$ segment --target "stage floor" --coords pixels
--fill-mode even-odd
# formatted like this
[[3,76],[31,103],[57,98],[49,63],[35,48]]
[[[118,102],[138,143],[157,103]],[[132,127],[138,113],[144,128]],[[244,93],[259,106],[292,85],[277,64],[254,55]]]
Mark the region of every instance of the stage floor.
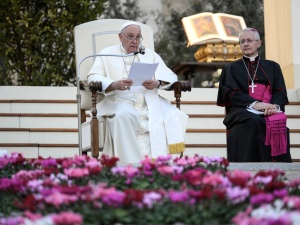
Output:
[[300,179],[300,163],[296,162],[292,163],[230,163],[229,167],[227,168],[230,170],[239,170],[250,171],[254,173],[255,173],[262,170],[280,170],[284,171],[287,179],[289,180]]

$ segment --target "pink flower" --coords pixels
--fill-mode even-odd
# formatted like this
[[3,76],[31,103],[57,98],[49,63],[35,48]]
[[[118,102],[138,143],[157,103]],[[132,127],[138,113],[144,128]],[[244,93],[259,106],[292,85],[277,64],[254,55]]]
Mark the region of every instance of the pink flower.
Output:
[[250,222],[249,224],[247,223],[248,221],[249,216],[252,210],[252,206],[250,206],[244,211],[242,211],[237,214],[237,215],[233,217],[232,222],[234,222],[234,224],[241,225],[250,225]]
[[89,160],[85,165],[87,168],[92,169],[97,168],[101,168],[101,166],[98,160],[94,158],[90,158]]
[[115,167],[111,169],[112,173],[118,175],[123,176],[127,178],[133,178],[139,174],[139,172],[138,168],[131,166],[133,165],[129,165],[124,167],[118,166],[120,167]]
[[[215,204],[217,209],[223,207],[229,215],[222,218],[207,218],[207,222],[225,219],[227,224],[231,222],[237,225],[275,225],[300,224],[300,199],[298,195],[300,187],[300,179],[293,182],[285,181],[281,171],[261,171],[254,175],[250,172],[236,170],[232,171],[225,170],[228,163],[223,157],[200,157],[196,155],[192,157],[175,158],[174,162],[170,162],[171,156],[158,157],[155,161],[147,156],[141,163],[141,167],[127,166],[116,166],[117,158],[112,158],[103,155],[102,159],[97,159],[85,156],[77,156],[73,158],[53,159],[45,159],[41,158],[24,161],[18,154],[4,158],[0,158],[0,163],[4,162],[7,166],[0,170],[3,177],[7,174],[13,178],[0,178],[0,193],[5,197],[10,197],[1,202],[8,205],[5,209],[17,207],[18,211],[12,213],[15,217],[0,218],[0,224],[11,225],[22,224],[80,225],[84,223],[83,218],[93,217],[90,221],[97,221],[97,210],[105,209],[107,221],[113,223],[117,223],[119,216],[124,214],[128,217],[128,221],[134,221],[136,213],[147,213],[147,209],[155,213],[155,218],[140,215],[148,225],[148,219],[153,221],[160,216],[160,209],[167,209],[172,203],[172,207],[181,207],[183,222],[198,220],[192,217],[200,210],[209,215]],[[248,205],[246,212],[241,212],[230,222],[228,217],[244,209]],[[169,221],[176,219],[171,212]],[[20,170],[20,163],[24,164],[24,170]],[[78,212],[78,207],[88,209]],[[57,215],[52,212],[62,212]],[[77,215],[75,211],[83,215]],[[35,171],[34,168],[41,168]],[[65,213],[66,209],[71,210]],[[31,171],[26,169],[31,167]],[[76,183],[73,178],[77,178]]]
[[102,154],[100,160],[101,165],[104,167],[111,168],[115,166],[116,166],[117,162],[118,160],[119,162],[119,158],[115,157],[109,157],[108,155]]
[[74,178],[79,178],[89,175],[89,170],[86,168],[70,168],[68,169],[64,169],[64,173],[69,177]]
[[184,168],[185,167],[173,165],[171,166],[162,166],[157,168],[158,172],[162,173],[160,174],[168,175],[177,174],[181,174]]
[[6,154],[1,156],[0,159],[0,169],[1,169],[5,167],[9,164],[13,164],[20,165],[24,163],[25,161],[25,159],[22,154],[18,153],[12,153],[10,154]]
[[42,218],[42,215],[37,213],[33,213],[29,211],[26,210],[24,213],[24,216],[32,221],[34,221]]
[[197,169],[193,169],[185,172],[183,175],[186,181],[192,185],[194,185],[194,186],[202,184],[202,180],[205,175],[207,172],[207,170],[200,168],[195,168]]
[[175,162],[178,166],[182,166],[184,167],[188,166],[192,166],[194,167],[198,161],[197,160],[193,158],[183,157],[184,158],[179,158],[175,160]]
[[105,203],[111,206],[115,206],[116,207],[121,205],[124,201],[126,197],[125,193],[120,191],[118,191],[113,187],[107,188],[102,185],[98,185],[97,187],[94,187],[92,196],[95,200],[98,199],[102,200]]
[[169,196],[169,197],[172,202],[184,202],[188,200],[189,196],[188,192],[182,191],[170,191]]
[[271,182],[272,180],[272,176],[266,176],[264,177],[260,176],[256,176],[254,179],[254,183],[260,183],[267,184]]
[[122,176],[127,178],[126,183],[127,184],[131,184],[132,179],[140,174],[139,169],[134,167],[131,165],[124,167],[113,167],[111,170],[113,174]]
[[162,198],[162,195],[156,192],[152,192],[154,191],[147,193],[144,194],[143,198],[143,202],[148,208],[152,208],[152,206]]
[[230,182],[229,182],[228,178],[216,173],[215,173],[213,174],[212,174],[208,176],[203,177],[203,181],[202,179],[203,184],[208,185],[215,187],[226,187],[230,186]]
[[288,185],[291,187],[296,188],[300,186],[300,178],[297,178],[297,179],[290,181],[289,181]]
[[57,162],[56,159],[50,158],[46,159],[45,159],[41,161],[41,165],[44,167],[56,167],[57,166]]
[[34,170],[28,171],[24,170],[20,170],[20,171],[13,175],[12,178],[15,179],[21,180],[26,182],[27,181],[36,179],[41,178],[44,173],[44,171],[42,170]]
[[232,171],[228,171],[226,174],[231,183],[235,185],[242,186],[242,187],[246,186],[249,181],[251,180],[252,174],[250,171],[246,171],[234,170]]
[[237,204],[244,201],[248,196],[249,196],[250,192],[247,188],[241,188],[237,186],[238,187],[228,188],[227,188],[226,192],[228,197],[233,204]]
[[62,173],[57,173],[59,174],[54,175],[56,174],[52,174],[49,176],[49,180],[55,184],[58,184],[62,182],[63,181],[68,182],[68,176],[66,176],[66,175]]
[[281,199],[282,198],[288,195],[288,191],[286,189],[282,189],[280,190],[274,190],[273,195],[276,197]]
[[258,171],[255,176],[256,177],[267,177],[271,176],[272,177],[272,181],[273,180],[280,177],[284,176],[285,172],[280,170],[260,170],[262,171]]
[[286,205],[290,208],[292,208],[300,210],[300,197],[298,196],[286,196],[283,200]]
[[30,181],[29,181],[27,185],[28,189],[30,189],[32,192],[42,190],[43,186],[43,180],[32,180]]
[[261,193],[251,197],[250,201],[252,205],[259,205],[265,203],[269,203],[273,201],[274,199],[274,198],[272,194],[265,193]]
[[147,156],[145,156],[144,160],[141,161],[141,168],[144,174],[144,175],[151,176],[152,174],[152,169],[153,171],[156,167],[156,166],[151,158]]
[[45,197],[44,201],[49,204],[51,204],[57,207],[58,207],[64,204],[69,204],[77,201],[78,200],[77,196],[73,195],[67,195],[59,192],[55,192]]
[[114,207],[118,207],[121,206],[126,196],[125,195],[123,192],[114,190],[108,190],[102,197],[102,201],[106,204]]
[[57,214],[52,216],[52,218],[55,223],[55,225],[79,225],[83,224],[83,220],[82,216],[76,213],[72,212],[63,212],[59,214]]
[[24,224],[24,218],[20,217],[10,217],[6,218],[0,218],[0,224],[3,225],[17,225]]
[[166,155],[168,156],[160,156],[156,158],[155,162],[157,166],[168,164],[170,160],[172,157],[171,155]]
[[65,158],[61,160],[61,164],[64,169],[69,168],[71,168],[75,166],[76,167],[82,167],[84,166],[86,162],[88,157],[83,155],[84,156],[77,156],[74,158]]
[[24,191],[26,189],[25,186],[24,186],[22,181],[14,179],[4,178],[0,178],[0,190],[7,190],[20,191]]
[[222,162],[223,158],[221,157],[216,157],[218,156],[214,157],[203,157],[203,161],[207,164],[209,165],[215,162],[220,163],[218,162]]

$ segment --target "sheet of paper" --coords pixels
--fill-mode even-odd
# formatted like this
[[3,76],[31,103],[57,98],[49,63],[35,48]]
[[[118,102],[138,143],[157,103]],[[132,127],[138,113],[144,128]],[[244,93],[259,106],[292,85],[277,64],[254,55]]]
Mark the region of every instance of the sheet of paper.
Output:
[[265,113],[263,111],[259,111],[252,108],[247,108],[248,111],[259,115],[263,115]]
[[132,80],[133,82],[133,86],[141,86],[144,81],[153,79],[154,75],[158,65],[158,63],[151,64],[147,63],[135,62],[131,65],[128,78]]
[[[259,111],[252,108],[247,108],[248,111],[259,115],[264,115],[264,112],[263,111]],[[277,113],[282,112],[280,109],[279,111],[275,112]]]

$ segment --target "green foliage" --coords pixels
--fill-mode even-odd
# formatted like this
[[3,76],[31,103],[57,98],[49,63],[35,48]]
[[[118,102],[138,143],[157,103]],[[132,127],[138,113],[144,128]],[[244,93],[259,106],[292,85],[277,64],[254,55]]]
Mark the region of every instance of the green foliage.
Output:
[[4,70],[6,75],[12,75],[17,74],[18,85],[65,85],[69,82],[74,82],[74,59],[73,52],[74,48],[73,43],[73,29],[76,25],[96,18],[102,10],[102,4],[103,0],[99,1],[80,0],[50,1],[46,0],[32,1],[5,0],[0,3],[1,12],[0,16],[1,20],[1,41],[0,52],[5,55],[0,56],[4,61]]
[[107,18],[105,19],[112,18],[134,20],[138,21],[142,23],[146,22],[145,16],[146,18],[147,14],[141,10],[138,4],[138,0],[110,0],[105,2],[104,7],[104,11],[101,16],[101,18]]
[[187,47],[188,42],[185,33],[181,20],[183,17],[192,15],[196,12],[201,12],[205,9],[203,7],[206,0],[201,2],[193,0],[193,5],[189,4],[188,10],[179,12],[177,9],[172,8],[171,2],[167,1],[168,8],[170,12],[170,17],[166,17],[163,15],[158,13],[156,20],[157,24],[159,28],[156,36],[155,37],[155,48],[158,53],[163,58],[165,62],[170,68],[181,61],[195,61],[194,57],[194,53],[197,51],[198,47],[196,46]]
[[75,26],[99,18],[103,12],[105,18],[118,18],[135,19],[139,16],[140,10],[135,6],[137,0],[128,0],[124,1],[118,0],[61,0],[57,1],[51,0],[33,0],[29,1],[11,0],[1,0],[0,6],[0,85],[49,86],[61,86],[75,84],[76,70],[74,58],[73,30]]
[[[204,0],[200,1],[196,0],[185,0],[188,8],[185,10],[179,10],[173,7],[172,6],[172,1],[168,0],[164,2],[169,10],[170,16],[167,18],[160,13],[156,13],[156,21],[159,27],[159,31],[155,38],[155,48],[165,61],[167,65],[171,68],[181,61],[196,61],[194,54],[200,46],[186,47],[188,42],[187,38],[185,34],[181,20],[184,16],[189,16],[203,12],[226,13],[241,16],[243,17],[248,27],[256,27],[260,32],[262,41],[264,37],[264,23],[263,0],[255,0],[251,1],[243,0],[232,0],[228,1],[218,0]],[[264,56],[264,44],[260,49],[260,55]]]

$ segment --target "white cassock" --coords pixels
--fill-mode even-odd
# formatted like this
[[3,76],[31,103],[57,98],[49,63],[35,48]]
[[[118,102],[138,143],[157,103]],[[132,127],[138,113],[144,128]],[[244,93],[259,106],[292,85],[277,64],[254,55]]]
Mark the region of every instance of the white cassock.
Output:
[[[187,124],[188,116],[172,105],[169,100],[159,96],[158,89],[148,90],[142,86],[131,86],[130,90],[120,91],[118,90],[105,93],[105,89],[114,81],[123,79],[127,79],[131,64],[134,62],[155,63],[159,62],[154,79],[168,82],[171,84],[177,81],[177,77],[165,64],[159,55],[150,49],[146,49],[144,55],[138,54],[134,56],[126,57],[117,57],[109,56],[97,57],[88,75],[88,84],[92,81],[101,81],[104,98],[101,102],[97,104],[97,116],[106,118],[108,132],[106,132],[103,154],[119,157],[121,163],[139,163],[147,155],[152,158],[156,158],[159,156],[165,156],[169,154],[179,153],[184,151],[184,137]],[[103,49],[99,54],[126,54],[124,49],[121,44]]]

